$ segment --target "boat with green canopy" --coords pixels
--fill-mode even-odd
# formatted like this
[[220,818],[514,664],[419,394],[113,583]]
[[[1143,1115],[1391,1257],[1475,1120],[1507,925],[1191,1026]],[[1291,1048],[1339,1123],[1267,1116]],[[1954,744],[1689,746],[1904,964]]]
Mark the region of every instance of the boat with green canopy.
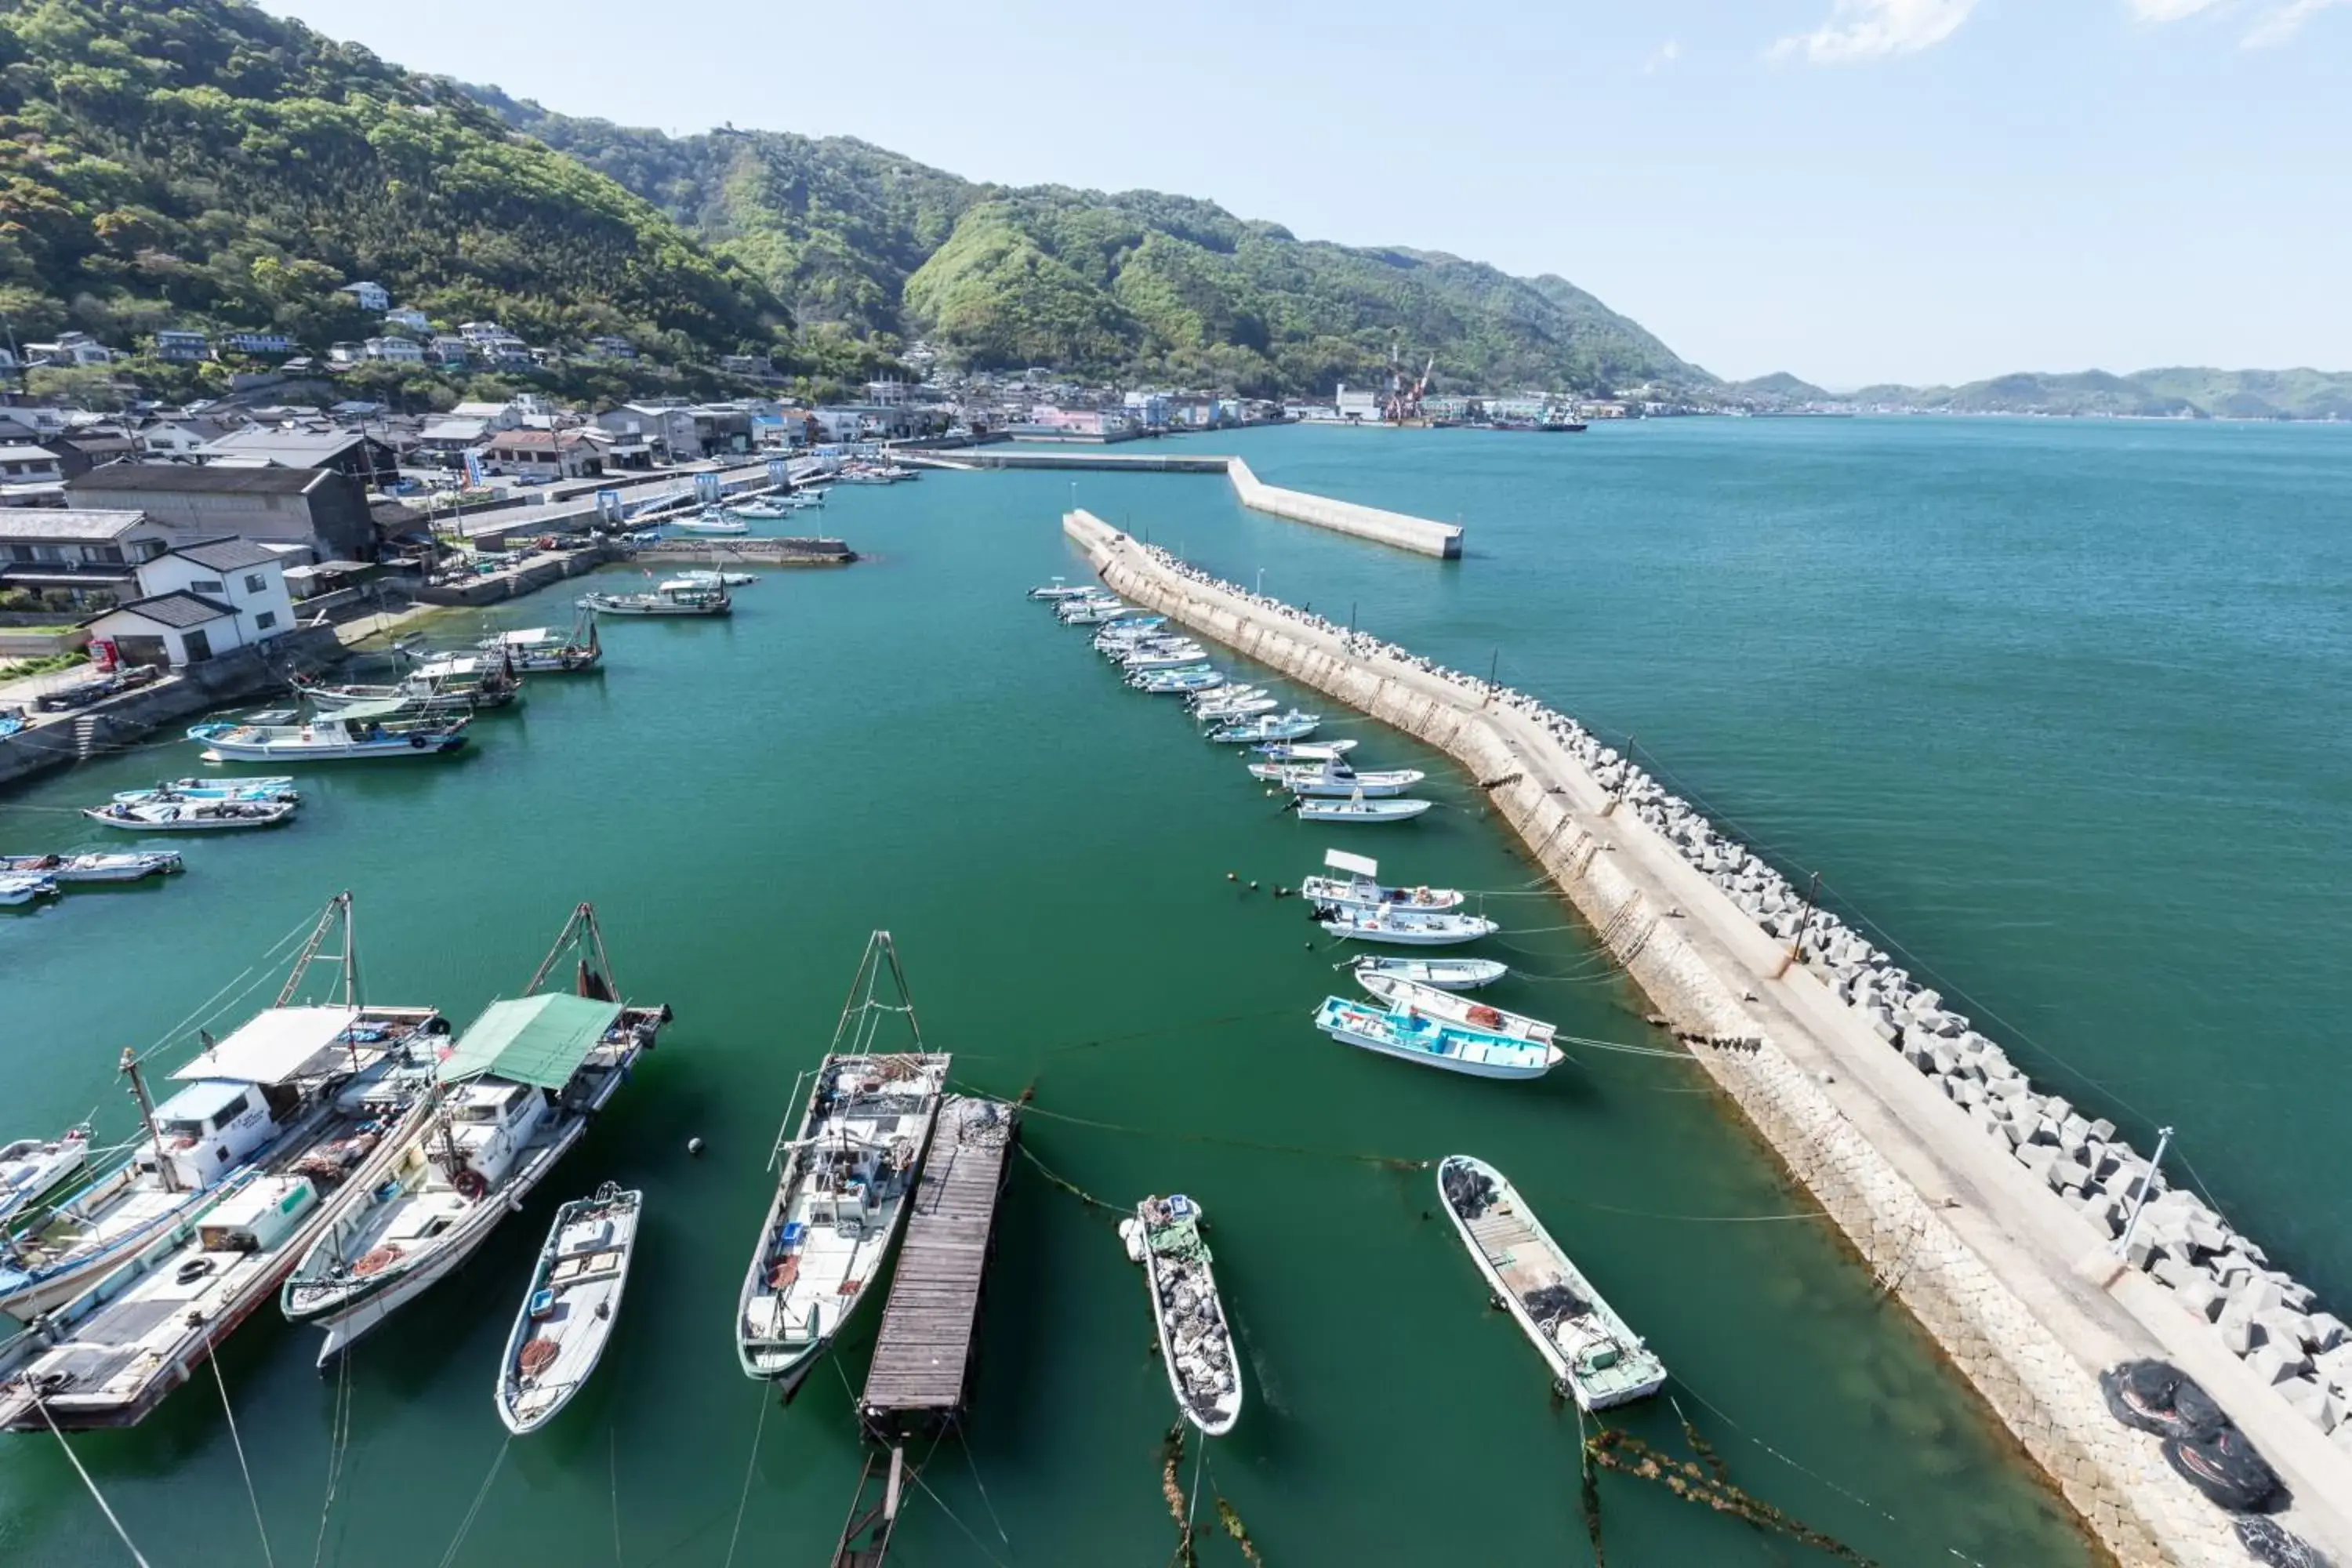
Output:
[[[458,1038],[439,1065],[436,1105],[382,1183],[309,1249],[281,1290],[280,1306],[288,1319],[325,1328],[321,1366],[465,1261],[582,1137],[671,1016],[665,1006],[635,1006],[619,1001],[591,905],[580,904],[521,997],[493,1002]],[[577,962],[571,992],[544,988],[567,956]]]

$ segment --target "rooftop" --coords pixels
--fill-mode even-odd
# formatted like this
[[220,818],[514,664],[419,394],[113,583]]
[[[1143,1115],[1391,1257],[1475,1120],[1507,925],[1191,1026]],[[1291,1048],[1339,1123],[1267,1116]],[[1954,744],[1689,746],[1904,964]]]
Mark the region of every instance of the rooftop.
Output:
[[117,509],[11,509],[0,514],[0,541],[35,542],[114,542],[150,520],[142,510]]
[[135,614],[153,623],[182,629],[204,626],[219,619],[234,617],[234,609],[218,602],[187,591],[175,591],[120,604],[104,615]]
[[0,461],[32,461],[54,463],[57,459],[55,455],[37,444],[0,444]]
[[262,457],[291,466],[315,467],[368,438],[362,433],[346,430],[318,431],[278,430],[251,427],[230,432],[205,445],[203,450],[209,455]]
[[328,470],[304,467],[201,467],[182,463],[123,463],[96,468],[68,482],[73,493],[100,491],[131,493],[149,492],[278,494],[304,493],[327,476]]
[[167,552],[214,570],[224,572],[236,571],[257,565],[278,563],[281,558],[278,552],[241,538],[230,536],[180,547]]

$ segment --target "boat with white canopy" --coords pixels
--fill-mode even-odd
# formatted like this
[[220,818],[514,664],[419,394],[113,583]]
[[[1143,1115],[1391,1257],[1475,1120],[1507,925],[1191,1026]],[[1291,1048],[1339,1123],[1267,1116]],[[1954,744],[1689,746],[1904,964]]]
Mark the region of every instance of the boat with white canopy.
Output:
[[1555,1025],[1471,1000],[1455,994],[1396,974],[1360,967],[1354,976],[1360,986],[1392,1011],[1409,1008],[1429,1016],[1471,1028],[1547,1045],[1555,1041]]
[[651,591],[630,594],[590,592],[577,601],[579,605],[602,614],[642,617],[724,616],[731,612],[731,599],[724,588],[677,578],[660,583]]
[[404,701],[357,703],[303,723],[292,711],[264,712],[241,721],[212,721],[189,729],[187,737],[206,744],[205,760],[298,761],[313,762],[420,758],[455,752],[466,743],[468,720],[463,717],[419,719],[410,716]]
[[1323,863],[1327,869],[1347,873],[1343,876],[1311,875],[1302,879],[1298,894],[1318,909],[1393,909],[1436,913],[1459,908],[1465,896],[1457,889],[1425,887],[1389,887],[1378,882],[1379,864],[1375,859],[1337,849],[1327,849]]
[[477,654],[440,656],[428,660],[394,683],[319,684],[295,679],[293,689],[321,714],[331,715],[361,708],[374,709],[388,703],[407,717],[459,715],[509,705],[517,699],[520,682],[514,670],[500,658]]
[[1465,1075],[1499,1079],[1526,1080],[1541,1077],[1564,1057],[1557,1047],[1436,1018],[1411,1006],[1394,1008],[1328,996],[1316,1013],[1316,1026],[1333,1038],[1382,1055]]
[[518,1436],[536,1431],[561,1411],[592,1374],[615,1326],[627,1279],[643,1205],[643,1194],[605,1182],[592,1197],[565,1203],[557,1212],[507,1342],[495,1391],[495,1403],[503,1424]]
[[871,936],[828,1051],[815,1070],[795,1082],[794,1101],[808,1091],[796,1121],[790,1106],[772,1161],[778,1178],[739,1296],[735,1331],[743,1373],[789,1393],[797,1387],[871,1296],[895,1248],[930,1140],[951,1058],[926,1051],[891,937],[881,930]]
[[1357,772],[1343,757],[1304,764],[1260,763],[1248,765],[1252,776],[1276,783],[1297,795],[1324,798],[1360,796],[1366,798],[1391,798],[1426,779],[1426,773],[1413,769]]

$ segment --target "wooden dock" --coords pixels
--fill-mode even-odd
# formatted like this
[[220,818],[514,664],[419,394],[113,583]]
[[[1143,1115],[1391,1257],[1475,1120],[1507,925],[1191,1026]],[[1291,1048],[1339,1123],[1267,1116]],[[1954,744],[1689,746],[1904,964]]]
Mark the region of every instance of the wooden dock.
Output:
[[936,1131],[918,1186],[859,1408],[862,1423],[876,1436],[889,1440],[961,1422],[968,1393],[983,1279],[993,1242],[995,1211],[1009,1172],[1017,1129],[1017,1109],[1002,1101],[951,1095],[941,1101]]

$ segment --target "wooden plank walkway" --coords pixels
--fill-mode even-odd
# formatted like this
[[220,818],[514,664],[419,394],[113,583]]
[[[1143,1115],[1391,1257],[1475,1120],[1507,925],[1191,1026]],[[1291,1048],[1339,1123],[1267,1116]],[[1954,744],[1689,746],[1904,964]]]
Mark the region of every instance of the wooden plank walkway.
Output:
[[976,1097],[949,1096],[941,1101],[938,1124],[914,1199],[860,1405],[861,1414],[870,1430],[893,1432],[961,1417],[969,1377],[983,1278],[991,1250],[996,1205],[1008,1173],[1018,1122],[1015,1107]]

